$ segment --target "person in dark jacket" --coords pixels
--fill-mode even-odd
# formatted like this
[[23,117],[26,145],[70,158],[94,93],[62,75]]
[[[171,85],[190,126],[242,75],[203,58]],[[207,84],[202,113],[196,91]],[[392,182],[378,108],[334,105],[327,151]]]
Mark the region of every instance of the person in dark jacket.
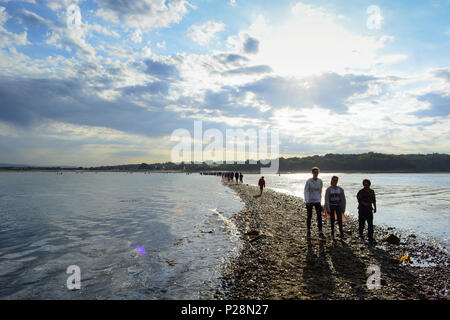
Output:
[[364,188],[357,193],[358,207],[359,234],[359,236],[363,239],[364,235],[363,234],[365,226],[365,222],[367,221],[368,227],[368,238],[370,243],[374,243],[373,234],[373,215],[377,210],[376,203],[376,199],[374,190],[370,188],[371,184],[370,180],[364,178],[363,183]]
[[258,184],[260,188],[260,195],[258,196],[261,196],[263,191],[263,188],[265,188],[265,183],[264,176],[263,176],[259,179]]

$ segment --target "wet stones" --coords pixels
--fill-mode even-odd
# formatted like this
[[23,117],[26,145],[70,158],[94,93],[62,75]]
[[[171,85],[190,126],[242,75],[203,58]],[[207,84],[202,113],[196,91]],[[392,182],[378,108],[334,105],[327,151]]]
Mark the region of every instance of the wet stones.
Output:
[[396,236],[392,234],[390,234],[384,238],[383,241],[384,242],[386,242],[390,244],[399,245],[400,243],[400,239]]

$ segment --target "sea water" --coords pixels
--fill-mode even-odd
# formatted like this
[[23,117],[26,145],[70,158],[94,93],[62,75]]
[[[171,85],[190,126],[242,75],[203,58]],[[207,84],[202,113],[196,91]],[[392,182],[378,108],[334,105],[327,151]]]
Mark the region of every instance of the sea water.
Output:
[[[222,185],[219,177],[190,174],[86,172],[82,173],[66,172],[59,174],[52,172],[3,172],[0,176],[0,299],[212,299],[220,285],[220,274],[224,265],[239,253],[241,243],[236,228],[228,217],[244,207],[231,189]],[[77,265],[80,271],[80,290],[68,290],[67,280],[72,274],[66,273],[68,266]]]

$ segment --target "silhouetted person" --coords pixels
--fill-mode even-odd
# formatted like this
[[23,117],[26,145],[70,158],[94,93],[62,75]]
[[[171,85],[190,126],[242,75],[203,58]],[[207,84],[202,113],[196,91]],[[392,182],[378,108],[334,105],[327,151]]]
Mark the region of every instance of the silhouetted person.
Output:
[[258,184],[259,188],[260,186],[260,195],[258,196],[261,196],[263,191],[263,188],[265,188],[265,181],[263,176],[259,179]]
[[240,178],[240,182],[242,185],[243,181],[243,175],[241,171],[239,176]]
[[306,203],[307,211],[307,237],[309,238],[311,234],[310,229],[311,225],[313,206],[316,211],[317,220],[317,224],[319,231],[319,237],[324,238],[322,230],[322,214],[321,197],[323,184],[322,180],[318,178],[319,172],[319,167],[313,167],[312,170],[313,177],[307,180],[304,190],[304,199]]
[[239,172],[235,172],[235,178],[237,185],[239,182]]
[[373,234],[373,213],[376,213],[376,199],[374,190],[370,188],[371,184],[370,180],[364,178],[363,183],[364,188],[357,193],[358,207],[359,234],[359,235],[363,240],[364,236],[363,234],[364,230],[366,220],[367,221],[368,227],[368,238],[370,243],[374,243]]

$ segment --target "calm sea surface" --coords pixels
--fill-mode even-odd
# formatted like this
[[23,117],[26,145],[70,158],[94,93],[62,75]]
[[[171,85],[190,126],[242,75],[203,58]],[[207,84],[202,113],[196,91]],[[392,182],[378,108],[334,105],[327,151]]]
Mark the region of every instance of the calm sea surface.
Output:
[[[357,203],[356,194],[362,187],[362,180],[366,178],[370,179],[377,196],[377,212],[374,216],[374,224],[392,226],[417,235],[434,238],[448,250],[450,246],[448,235],[450,224],[450,174],[372,174],[322,173],[318,176],[323,180],[324,186],[322,195],[324,196],[325,190],[330,184],[331,177],[336,174],[339,178],[338,185],[344,188],[347,201],[346,214],[357,216]],[[280,175],[265,175],[266,187],[303,198],[305,182],[312,174],[282,174]],[[244,183],[256,184],[261,175],[247,174],[244,178]]]
[[[239,252],[240,242],[234,226],[227,218],[242,208],[242,204],[229,188],[222,186],[219,177],[178,174],[81,173],[69,172],[62,174],[42,172],[27,173],[0,173],[0,299],[196,299],[213,298],[219,283],[218,277],[225,262]],[[81,290],[71,291],[67,289],[66,283],[69,276],[66,272],[69,265],[78,265],[81,271]],[[143,248],[140,253],[135,246]]]

